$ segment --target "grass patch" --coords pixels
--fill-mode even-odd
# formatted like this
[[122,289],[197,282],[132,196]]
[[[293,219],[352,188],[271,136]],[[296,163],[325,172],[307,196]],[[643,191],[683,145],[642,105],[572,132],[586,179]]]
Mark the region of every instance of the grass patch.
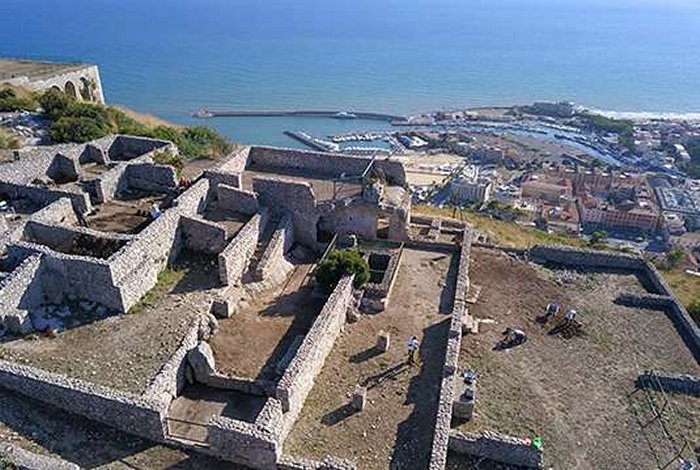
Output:
[[472,225],[475,229],[488,235],[494,244],[504,246],[518,248],[527,248],[537,244],[560,245],[579,247],[585,246],[585,241],[557,234],[551,234],[532,227],[524,227],[513,222],[500,220],[465,210],[455,212],[450,208],[440,208],[424,205],[413,206],[413,212],[417,214],[450,218],[465,221]]
[[169,267],[159,273],[157,277],[157,282],[155,286],[144,295],[140,301],[129,310],[128,314],[139,314],[148,309],[156,307],[161,300],[182,280],[186,273],[186,269],[175,269]]
[[[688,308],[695,302],[700,302],[700,277],[694,276],[686,273],[683,271],[676,270],[672,271],[659,271],[663,277],[679,298],[684,305]],[[694,318],[696,322],[700,322],[700,318]]]

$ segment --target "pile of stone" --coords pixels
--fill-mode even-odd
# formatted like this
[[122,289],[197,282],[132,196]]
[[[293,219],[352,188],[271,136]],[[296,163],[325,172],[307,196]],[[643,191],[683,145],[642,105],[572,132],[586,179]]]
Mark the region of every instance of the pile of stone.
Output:
[[30,317],[34,330],[41,332],[48,332],[59,333],[63,330],[108,317],[112,314],[107,308],[92,301],[79,301],[75,300],[61,305],[45,305],[35,309],[30,312]]

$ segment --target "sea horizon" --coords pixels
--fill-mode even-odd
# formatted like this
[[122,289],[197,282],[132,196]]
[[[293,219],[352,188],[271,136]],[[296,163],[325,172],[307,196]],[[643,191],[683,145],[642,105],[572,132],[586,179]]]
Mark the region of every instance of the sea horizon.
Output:
[[[271,0],[262,5],[251,0],[229,2],[222,0],[172,0],[166,9],[158,0],[75,0],[69,9],[53,0],[5,0],[0,25],[0,56],[41,60],[89,62],[100,66],[106,101],[181,124],[202,124],[190,114],[199,109],[329,109],[386,112],[411,115],[444,109],[509,106],[540,101],[567,100],[612,115],[667,116],[700,118],[700,92],[696,86],[700,71],[700,58],[683,52],[700,49],[700,6],[686,0],[621,0],[612,5],[600,0],[565,2],[558,0],[438,1],[359,0],[351,5],[315,0],[301,0],[292,4],[279,0]],[[286,143],[281,130],[308,130],[318,135],[343,130],[351,123],[305,122],[295,118],[280,121],[258,118],[236,118],[205,121],[235,140],[250,143]]]

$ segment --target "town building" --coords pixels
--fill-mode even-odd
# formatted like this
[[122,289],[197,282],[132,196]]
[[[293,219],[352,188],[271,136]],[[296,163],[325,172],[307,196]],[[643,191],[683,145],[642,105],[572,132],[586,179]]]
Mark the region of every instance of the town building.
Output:
[[493,179],[481,174],[478,166],[468,166],[463,169],[459,175],[455,177],[451,183],[450,190],[451,198],[458,203],[485,203],[490,199],[493,186]]

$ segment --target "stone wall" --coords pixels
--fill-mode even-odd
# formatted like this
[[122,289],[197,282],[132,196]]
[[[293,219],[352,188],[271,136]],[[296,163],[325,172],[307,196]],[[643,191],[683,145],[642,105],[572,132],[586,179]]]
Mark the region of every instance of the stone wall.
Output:
[[278,459],[281,455],[281,449],[274,435],[266,430],[254,424],[231,419],[221,416],[212,416],[208,423],[208,437],[207,441],[209,448],[205,452],[227,460],[245,465],[255,469],[268,470],[274,470]]
[[38,206],[43,207],[62,198],[69,198],[75,211],[82,214],[86,213],[92,210],[92,205],[88,194],[83,192],[72,191],[60,189],[51,189],[34,185],[28,185],[0,182],[0,194],[11,200],[22,199],[28,199]]
[[131,160],[146,155],[152,156],[155,151],[168,151],[175,154],[179,153],[177,147],[172,143],[168,141],[128,135],[114,135],[108,147],[108,156],[111,161],[124,161]]
[[149,399],[161,404],[161,405],[166,410],[172,400],[176,398],[185,385],[185,370],[187,366],[186,356],[189,351],[198,345],[200,333],[200,329],[204,326],[202,317],[198,317],[193,319],[187,333],[176,350],[171,356],[163,365],[160,370],[147,386],[142,398]]
[[356,466],[353,462],[329,456],[320,461],[316,461],[308,459],[292,457],[293,456],[283,455],[278,462],[277,467],[278,470],[355,470]]
[[72,294],[79,298],[96,302],[114,310],[121,311],[123,304],[121,294],[112,281],[109,263],[105,260],[59,253],[45,246],[22,241],[8,245],[7,250],[8,261],[13,265],[33,255],[43,255],[43,269],[42,273],[44,290],[51,289],[50,297],[54,299],[60,299],[65,295]]
[[475,456],[513,466],[531,468],[541,468],[543,464],[543,454],[542,450],[535,449],[524,440],[492,432],[487,432],[463,434],[452,431],[449,438],[449,449],[456,453]]
[[103,203],[115,199],[124,191],[129,187],[129,178],[126,177],[127,169],[132,165],[139,165],[151,163],[153,158],[147,154],[142,156],[134,158],[128,162],[120,162],[99,176],[94,182],[95,188],[92,195],[95,203]]
[[216,187],[217,199],[217,207],[223,210],[227,210],[248,215],[253,215],[258,212],[259,206],[256,194],[252,192],[243,190],[221,183]]
[[[204,177],[210,180],[212,190],[216,190],[220,184],[224,184],[230,187],[237,188],[242,188],[241,176],[245,168],[248,157],[249,147],[246,147],[241,150],[235,152],[234,155],[216,169],[209,169],[204,172]],[[217,195],[214,192],[213,196]]]
[[6,329],[15,334],[26,334],[31,332],[33,328],[29,314],[30,310],[42,304],[44,300],[44,292],[42,288],[41,269],[41,255],[35,255],[28,258],[0,282],[0,307],[0,330]]
[[[348,176],[359,176],[364,172],[371,161],[369,157],[354,156],[339,154],[317,152],[301,150],[257,146],[250,149],[248,160],[248,167],[257,166],[274,169],[299,170],[307,171],[317,175],[328,177],[339,177],[344,174]],[[403,186],[406,182],[405,168],[401,162],[387,158],[377,158],[374,163],[373,169],[382,171],[390,184]]]
[[622,295],[618,301],[623,302],[636,302],[636,306],[645,306],[649,308],[657,308],[666,301],[657,296],[668,298],[668,305],[665,309],[682,338],[697,361],[700,363],[700,329],[690,316],[684,306],[651,262],[647,261],[640,257],[626,254],[601,251],[551,246],[534,246],[528,253],[531,260],[538,262],[592,269],[606,269],[631,271],[637,273],[648,286],[655,291],[656,297],[652,294],[637,297]]
[[55,457],[37,454],[26,450],[13,444],[0,442],[0,457],[7,456],[15,467],[11,466],[6,470],[18,469],[16,470],[80,470],[79,466],[64,460]]
[[160,442],[164,440],[163,422],[165,410],[158,407],[157,403],[134,395],[37,369],[0,360],[0,386],[7,389],[52,405],[64,410],[116,428],[125,432]]
[[70,199],[66,198],[62,198],[52,203],[40,210],[32,214],[29,218],[29,220],[53,224],[77,225],[78,221],[77,217],[71,203]]
[[257,266],[255,274],[258,280],[271,282],[273,285],[282,282],[293,269],[294,267],[285,257],[294,242],[291,216],[287,215],[281,219],[267,247],[263,253]]
[[456,279],[453,309],[451,314],[441,383],[437,415],[434,430],[434,435],[431,452],[430,470],[444,469],[446,464],[453,404],[455,398],[458,376],[458,364],[462,333],[462,324],[467,313],[466,295],[469,289],[469,269],[472,234],[471,228],[464,228],[459,255],[459,263]]
[[267,222],[267,215],[263,213],[255,215],[251,218],[219,255],[218,259],[219,271],[219,278],[222,284],[227,285],[235,285],[240,283],[245,272],[252,257],[255,252],[259,236],[264,227]]
[[367,203],[361,198],[354,200],[347,200],[328,202],[323,203],[320,207],[321,214],[318,223],[320,229],[332,233],[336,233],[340,236],[346,235],[351,233],[368,240],[373,240],[377,238],[378,213],[378,209],[375,204]]
[[280,426],[280,442],[283,442],[302,408],[308,394],[312,388],[316,377],[320,372],[327,356],[330,352],[338,336],[344,328],[347,309],[353,297],[353,277],[344,277],[338,284],[328,299],[312,326],[278,384],[275,395],[280,402],[284,417]]
[[637,386],[641,388],[649,388],[655,390],[662,390],[667,392],[691,395],[696,396],[700,396],[700,378],[685,374],[676,374],[657,371],[646,371],[642,374],[638,376],[637,382]]
[[131,235],[102,232],[82,227],[77,227],[59,224],[49,224],[33,220],[28,220],[25,226],[23,240],[45,246],[60,253],[73,254],[76,249],[82,248],[85,252],[84,256],[88,256],[94,258],[107,259],[126,243],[135,237]]
[[124,303],[118,311],[127,311],[140,300],[143,295],[157,284],[157,275],[165,268],[166,264],[177,256],[182,245],[182,236],[179,230],[181,216],[191,216],[197,214],[204,205],[209,186],[209,182],[205,179],[201,179],[176,199],[171,207],[139,233],[137,237],[110,258],[109,266],[114,285],[119,289]]
[[81,171],[78,159],[71,158],[58,152],[54,157],[51,164],[45,174],[55,182],[60,184],[73,181],[77,181],[79,179]]
[[126,167],[125,176],[127,178],[129,187],[134,189],[148,192],[167,193],[175,191],[177,187],[178,183],[175,169],[169,165],[163,165],[148,163],[131,163]]
[[641,270],[644,266],[644,260],[636,256],[620,253],[615,253],[607,251],[603,251],[552,246],[544,246],[538,245],[533,247],[529,251],[530,259],[537,262],[572,266],[584,268],[607,269]]
[[317,220],[315,195],[310,184],[290,181],[279,178],[254,178],[253,183],[253,190],[257,194],[260,205],[268,209],[272,215],[281,216],[291,213],[294,227],[294,237],[296,241],[312,248],[316,246],[316,224]]
[[197,217],[182,216],[180,219],[180,230],[182,234],[184,246],[194,251],[215,254],[221,253],[226,244],[227,235],[225,227],[217,223],[213,222]]

